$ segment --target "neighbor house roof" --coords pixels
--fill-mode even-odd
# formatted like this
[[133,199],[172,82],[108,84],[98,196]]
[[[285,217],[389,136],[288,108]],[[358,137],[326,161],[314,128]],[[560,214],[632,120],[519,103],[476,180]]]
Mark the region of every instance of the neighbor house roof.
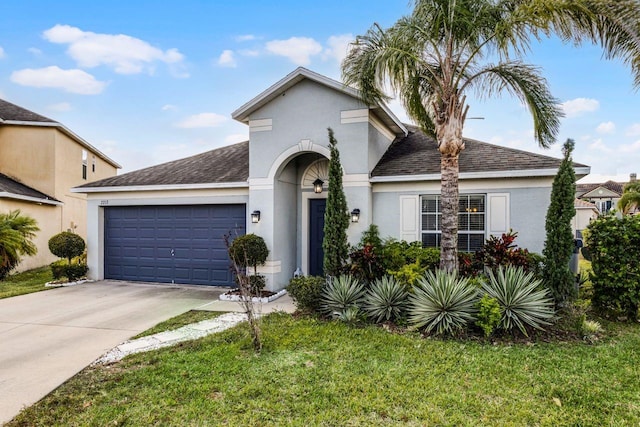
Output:
[[[521,176],[542,176],[555,175],[562,161],[556,158],[464,138],[465,148],[461,153],[459,159],[460,178],[510,177]],[[389,148],[372,172],[372,181],[390,181],[400,179],[412,180],[419,179],[434,179],[441,173],[440,156],[435,140],[422,132],[415,126],[406,125],[410,132],[406,137],[397,139]],[[589,167],[585,165],[574,163],[578,175],[585,175],[589,173]]]
[[[359,90],[345,84],[309,70],[303,67],[299,67],[292,72],[243,105],[231,114],[235,120],[245,123],[249,123],[249,117],[253,112],[262,107],[301,81],[307,79],[348,95],[359,100],[363,100]],[[396,135],[406,135],[407,131],[404,124],[399,120],[387,106],[382,103],[381,104],[368,106]]]
[[576,198],[574,201],[574,207],[577,209],[590,209],[597,210],[597,206],[594,203]]
[[0,173],[0,198],[8,198],[28,201],[38,203],[57,205],[63,204],[60,201],[48,195],[15,180],[4,174]]
[[5,125],[35,126],[42,127],[55,127],[104,160],[116,168],[122,168],[119,164],[113,160],[82,138],[60,123],[51,119],[26,109],[4,100],[0,98],[0,126]]
[[199,186],[204,187],[216,184],[229,187],[248,186],[249,168],[249,141],[240,143],[216,149],[186,158],[165,163],[86,184],[75,188],[73,192],[88,192],[107,191],[111,189],[122,192],[122,186],[132,190],[149,188],[154,189],[161,185],[163,189],[180,188]]
[[600,187],[604,188],[612,192],[622,195],[625,183],[615,182],[610,180],[604,183],[596,183],[576,184],[576,193],[577,197],[581,197],[586,194],[591,192],[596,189]]

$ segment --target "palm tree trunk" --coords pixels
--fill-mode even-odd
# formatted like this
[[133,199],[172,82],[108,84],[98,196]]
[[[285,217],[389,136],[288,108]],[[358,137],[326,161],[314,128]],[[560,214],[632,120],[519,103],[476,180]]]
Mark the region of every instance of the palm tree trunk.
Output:
[[451,156],[443,154],[441,158],[441,249],[440,268],[448,272],[458,272],[458,266],[457,246],[458,242],[458,226],[459,192],[458,186],[459,164],[459,158],[458,154]]

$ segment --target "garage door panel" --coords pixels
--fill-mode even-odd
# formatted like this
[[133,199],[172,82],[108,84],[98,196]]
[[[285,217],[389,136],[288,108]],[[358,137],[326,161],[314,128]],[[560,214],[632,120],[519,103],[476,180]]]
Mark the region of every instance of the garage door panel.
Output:
[[228,286],[233,285],[233,280],[229,267],[229,261],[224,239],[224,234],[241,235],[245,233],[245,221],[246,209],[245,205],[197,205],[193,206],[105,207],[105,277],[113,279]]

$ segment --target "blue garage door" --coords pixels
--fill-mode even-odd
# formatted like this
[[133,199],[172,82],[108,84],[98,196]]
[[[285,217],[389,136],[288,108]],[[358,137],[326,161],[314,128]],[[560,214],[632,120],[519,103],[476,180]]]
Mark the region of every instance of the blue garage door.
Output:
[[225,286],[233,285],[230,264],[223,236],[229,233],[233,236],[245,234],[246,209],[243,205],[144,206],[105,207],[105,278],[121,280],[186,284]]

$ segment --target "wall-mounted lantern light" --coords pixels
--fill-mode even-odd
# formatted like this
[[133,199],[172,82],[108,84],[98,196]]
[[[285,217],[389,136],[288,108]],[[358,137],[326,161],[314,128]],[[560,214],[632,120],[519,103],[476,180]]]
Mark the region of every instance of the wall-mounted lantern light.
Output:
[[313,183],[313,185],[314,193],[318,194],[322,193],[323,189],[323,186],[324,182],[319,178],[317,178]]
[[258,210],[256,210],[251,213],[251,219],[252,223],[258,223],[260,220],[260,211]]
[[351,213],[351,222],[355,223],[359,222],[360,214],[360,210],[356,208],[357,209],[353,209]]

